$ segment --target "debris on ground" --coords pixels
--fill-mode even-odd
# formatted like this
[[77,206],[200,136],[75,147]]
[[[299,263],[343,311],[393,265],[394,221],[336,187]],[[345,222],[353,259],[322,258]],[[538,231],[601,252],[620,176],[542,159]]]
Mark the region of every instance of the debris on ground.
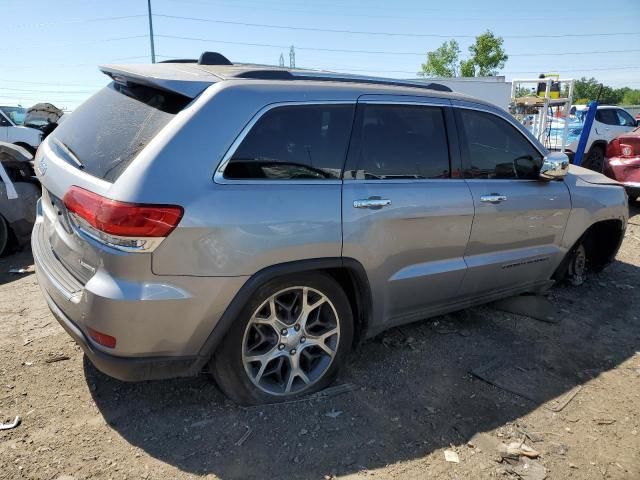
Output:
[[341,415],[343,413],[342,411],[333,409],[333,410],[330,411],[326,413],[325,414],[326,417],[334,418],[334,419]]
[[458,454],[454,451],[448,449],[444,451],[445,460],[448,462],[453,463],[458,463],[460,462]]
[[489,306],[494,309],[518,315],[525,316],[547,323],[559,323],[563,315],[556,306],[544,296],[538,295],[521,295],[519,296],[511,297],[493,302]]
[[[537,362],[531,358],[526,364],[516,357],[496,357],[484,364],[469,371],[472,375],[498,388],[544,406],[548,410],[555,412],[561,412],[581,390],[583,386],[577,385],[566,392],[566,379],[557,377],[546,368],[543,362]],[[559,391],[565,393],[558,395]]]
[[16,274],[22,274],[31,273],[35,272],[35,268],[33,265],[26,267],[14,267],[9,269],[9,273]]
[[474,435],[468,443],[474,447],[488,454],[497,454],[500,461],[508,458],[516,460],[522,456],[529,458],[536,458],[540,456],[540,453],[534,449],[524,444],[524,439],[519,442],[513,442],[506,444],[494,437],[485,433],[481,433]]
[[246,426],[246,430],[244,434],[235,442],[235,445],[239,447],[243,445],[249,437],[253,431],[250,426]]
[[513,475],[522,480],[543,480],[547,478],[546,468],[539,463],[530,461],[527,459],[505,465],[505,471]]
[[44,360],[46,361],[44,362],[49,364],[67,360],[71,359],[69,358],[71,357],[64,355],[60,355],[55,357],[54,357]]
[[8,423],[4,424],[0,423],[0,430],[9,430],[15,428],[20,425],[21,421],[21,417],[20,416],[16,416],[13,422]]

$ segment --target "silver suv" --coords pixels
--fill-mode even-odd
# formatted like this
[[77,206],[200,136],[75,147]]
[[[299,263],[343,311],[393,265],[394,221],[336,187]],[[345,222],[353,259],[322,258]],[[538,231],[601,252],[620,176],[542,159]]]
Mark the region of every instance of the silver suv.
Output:
[[35,166],[43,188],[32,244],[38,279],[52,312],[100,371],[125,381],[195,375],[208,366],[223,392],[243,404],[278,401],[319,390],[334,380],[354,344],[391,327],[521,293],[542,291],[563,277],[580,284],[586,269],[599,270],[616,255],[628,218],[626,191],[614,181],[592,171],[569,166],[565,155],[549,152],[505,111],[480,100],[447,92],[439,85],[228,63],[221,55],[204,55],[199,62],[100,67],[113,81],[78,108],[40,147]]

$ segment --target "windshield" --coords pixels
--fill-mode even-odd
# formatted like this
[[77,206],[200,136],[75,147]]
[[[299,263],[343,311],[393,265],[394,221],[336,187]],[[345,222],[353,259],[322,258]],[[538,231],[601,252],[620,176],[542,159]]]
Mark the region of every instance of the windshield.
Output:
[[91,175],[110,181],[115,181],[140,151],[169,123],[172,118],[190,102],[189,98],[172,93],[140,85],[112,83],[98,92],[78,108],[51,135],[50,145],[65,159],[73,159],[72,163]]
[[0,110],[16,125],[23,125],[27,110],[26,108],[20,107],[4,106],[0,106]]

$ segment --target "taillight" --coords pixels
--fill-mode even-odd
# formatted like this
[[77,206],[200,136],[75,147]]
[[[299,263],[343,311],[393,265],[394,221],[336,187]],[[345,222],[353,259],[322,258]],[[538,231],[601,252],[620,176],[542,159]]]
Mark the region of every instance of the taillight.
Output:
[[76,186],[72,186],[65,195],[63,200],[66,207],[78,227],[97,239],[116,247],[123,249],[137,251],[148,251],[152,249],[176,227],[182,218],[183,210],[181,206],[127,203],[110,199]]
[[623,157],[629,157],[634,155],[633,147],[630,145],[624,144],[620,144],[620,149]]

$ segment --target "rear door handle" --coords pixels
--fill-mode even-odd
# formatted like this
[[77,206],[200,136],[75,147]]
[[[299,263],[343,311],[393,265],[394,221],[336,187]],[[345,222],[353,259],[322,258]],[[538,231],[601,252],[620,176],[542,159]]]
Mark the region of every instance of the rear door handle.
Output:
[[358,208],[379,209],[392,204],[391,200],[378,197],[371,197],[367,199],[361,199],[353,201],[353,208]]
[[492,194],[484,195],[480,196],[480,201],[484,203],[488,203],[497,204],[507,200],[507,196],[499,194],[493,193]]

